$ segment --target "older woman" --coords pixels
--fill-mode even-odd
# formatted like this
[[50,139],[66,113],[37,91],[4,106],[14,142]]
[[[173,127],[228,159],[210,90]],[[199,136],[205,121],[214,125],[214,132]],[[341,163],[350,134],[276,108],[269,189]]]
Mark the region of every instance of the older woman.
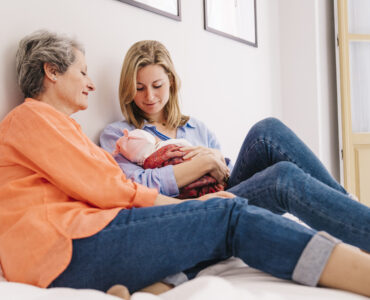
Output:
[[[25,102],[10,112],[0,124],[0,259],[7,280],[28,283],[42,287],[63,286],[105,290],[113,284],[124,283],[132,292],[167,276],[191,267],[202,261],[225,258],[233,255],[241,258],[248,264],[282,278],[287,278],[310,285],[320,284],[370,295],[370,257],[357,249],[260,208],[248,205],[248,200],[223,192],[192,201],[182,201],[160,195],[154,190],[129,181],[109,153],[99,148],[84,135],[79,126],[69,115],[87,107],[87,96],[95,88],[88,75],[82,47],[75,41],[45,31],[32,34],[21,41],[17,55],[17,70],[20,86],[26,97]],[[343,280],[343,273],[349,275]]]

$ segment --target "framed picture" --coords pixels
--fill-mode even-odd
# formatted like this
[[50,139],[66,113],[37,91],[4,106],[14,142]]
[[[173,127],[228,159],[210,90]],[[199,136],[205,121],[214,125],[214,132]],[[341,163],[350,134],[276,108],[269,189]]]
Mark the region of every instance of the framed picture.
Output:
[[256,0],[204,0],[204,22],[205,30],[255,47],[258,47],[257,34]]
[[181,0],[119,0],[119,1],[138,7],[155,13],[164,16],[171,18],[178,21],[181,21]]

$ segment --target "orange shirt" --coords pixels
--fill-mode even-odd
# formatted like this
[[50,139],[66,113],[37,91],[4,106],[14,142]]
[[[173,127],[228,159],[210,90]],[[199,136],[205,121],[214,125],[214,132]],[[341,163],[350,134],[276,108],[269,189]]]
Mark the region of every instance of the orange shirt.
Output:
[[72,256],[72,239],[87,237],[100,231],[124,208],[152,206],[158,192],[128,180],[110,154],[94,144],[81,130],[79,126],[74,120],[58,111],[48,104],[32,99],[26,99],[24,103],[12,110],[0,124],[0,260],[6,278],[11,281],[20,282],[46,287],[67,268]]

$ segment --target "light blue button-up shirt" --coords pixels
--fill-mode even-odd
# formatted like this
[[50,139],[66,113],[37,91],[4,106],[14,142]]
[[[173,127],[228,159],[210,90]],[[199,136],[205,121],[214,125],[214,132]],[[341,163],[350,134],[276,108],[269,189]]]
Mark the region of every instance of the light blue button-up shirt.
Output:
[[[127,178],[151,188],[156,188],[160,193],[168,196],[175,197],[180,193],[176,181],[172,165],[153,169],[144,169],[140,166],[130,161],[120,154],[113,156],[125,174]],[[191,117],[188,122],[183,126],[177,128],[177,139],[183,138],[190,142],[193,146],[202,146],[210,148],[214,148],[220,150],[220,145],[215,135],[206,127],[204,123]],[[111,153],[114,151],[117,140],[123,136],[123,129],[131,130],[135,129],[134,125],[130,124],[125,121],[119,121],[108,125],[103,131],[100,137],[100,146]],[[157,131],[156,126],[149,123],[145,123],[142,129],[156,136],[162,140],[167,140],[171,138]],[[230,170],[232,167],[231,163],[227,159]]]

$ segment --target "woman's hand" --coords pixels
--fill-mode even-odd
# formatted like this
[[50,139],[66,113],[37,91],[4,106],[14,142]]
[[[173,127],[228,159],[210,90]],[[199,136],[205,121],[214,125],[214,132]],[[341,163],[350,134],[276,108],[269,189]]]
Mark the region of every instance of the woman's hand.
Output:
[[223,184],[225,183],[225,179],[229,177],[230,173],[223,156],[219,150],[200,146],[195,147],[183,147],[179,149],[187,154],[183,156],[183,159],[188,160],[195,160],[199,159],[203,162],[206,160],[210,167],[209,174],[216,179],[218,183]]
[[194,147],[181,147],[180,150],[184,152],[187,152],[187,154],[183,156],[183,158],[184,160],[189,159],[191,159],[197,155],[212,155],[216,158],[220,159],[222,161],[226,164],[225,160],[222,154],[218,149],[214,149],[201,146],[198,146]]
[[196,199],[199,200],[204,201],[209,199],[218,197],[219,198],[232,198],[236,197],[235,195],[229,192],[224,191],[221,191],[217,192],[204,195]]
[[194,200],[205,201],[212,198],[232,198],[236,197],[235,195],[229,192],[224,191],[220,191],[218,192],[212,193],[204,195],[198,198],[190,199],[185,199],[181,200],[163,195],[162,194],[158,194],[157,198],[155,201],[154,206],[168,205],[173,204],[177,204],[181,203],[185,201],[190,201]]
[[174,204],[178,204],[182,202],[184,200],[180,200],[175,198],[170,197],[160,194],[159,193],[154,203],[154,206],[158,206]]
[[210,175],[216,179],[219,184],[225,185],[230,175],[230,171],[225,163],[218,160],[217,159],[214,163],[214,167],[209,173]]

